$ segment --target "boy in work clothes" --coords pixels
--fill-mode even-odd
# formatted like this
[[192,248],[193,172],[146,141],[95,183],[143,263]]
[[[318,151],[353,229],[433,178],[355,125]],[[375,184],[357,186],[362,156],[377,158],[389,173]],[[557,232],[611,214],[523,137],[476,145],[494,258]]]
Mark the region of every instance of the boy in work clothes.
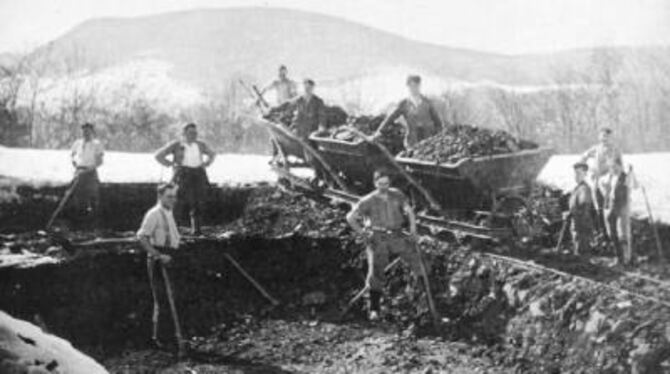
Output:
[[[205,169],[214,162],[216,154],[207,144],[197,139],[198,135],[196,124],[190,123],[183,127],[183,139],[170,142],[156,153],[155,158],[161,165],[174,168],[173,181],[179,188],[180,212],[182,217],[186,210],[190,216],[191,234],[196,235],[201,234],[201,216],[207,196],[209,185],[207,174]],[[172,159],[168,160],[168,155],[172,155]]]
[[176,223],[172,212],[177,199],[177,188],[173,183],[159,185],[157,189],[158,203],[145,214],[140,228],[137,233],[141,246],[147,253],[147,264],[148,276],[152,292],[153,301],[152,330],[152,341],[157,347],[161,346],[158,336],[158,330],[160,310],[155,273],[156,267],[161,267],[163,280],[165,284],[166,291],[172,311],[172,316],[175,327],[175,333],[179,349],[181,350],[182,338],[173,298],[171,285],[164,266],[171,262],[171,256],[165,253],[178,249],[180,238]]
[[82,138],[76,140],[71,149],[71,156],[72,164],[75,168],[75,178],[78,178],[77,186],[73,194],[73,202],[78,214],[88,213],[92,214],[94,225],[97,223],[97,219],[99,204],[99,186],[100,182],[98,177],[97,168],[101,166],[103,162],[104,150],[102,143],[95,137],[95,132],[93,124],[89,123],[85,123],[81,126],[82,134]]
[[[422,273],[421,258],[415,247],[416,233],[416,220],[414,212],[405,195],[400,191],[394,188],[390,188],[390,174],[385,171],[379,170],[374,173],[374,183],[377,189],[361,199],[347,216],[347,221],[356,232],[366,237],[368,244],[366,249],[368,264],[368,273],[365,286],[369,289],[369,317],[371,321],[378,320],[380,311],[380,301],[385,279],[384,271],[388,264],[390,254],[396,254],[407,263],[416,277]],[[402,233],[402,226],[406,216],[409,222],[410,237]],[[358,220],[363,220],[365,224],[361,225]]]
[[590,243],[593,233],[593,219],[592,217],[594,208],[591,188],[586,182],[588,169],[588,165],[584,163],[577,163],[573,166],[577,185],[570,195],[569,206],[569,211],[567,213],[571,219],[571,230],[574,254],[577,255],[588,253],[590,249]]

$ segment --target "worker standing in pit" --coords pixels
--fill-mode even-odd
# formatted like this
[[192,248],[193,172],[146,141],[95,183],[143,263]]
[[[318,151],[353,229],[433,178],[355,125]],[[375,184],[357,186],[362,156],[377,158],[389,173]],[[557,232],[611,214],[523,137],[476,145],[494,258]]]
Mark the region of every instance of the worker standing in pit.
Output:
[[96,227],[99,211],[99,187],[100,183],[97,168],[101,166],[103,162],[104,150],[102,143],[95,137],[95,132],[93,124],[89,123],[85,123],[81,126],[82,134],[82,138],[76,140],[71,149],[71,158],[72,164],[75,168],[75,180],[76,186],[73,192],[73,204],[79,217],[83,216],[88,216],[94,218],[89,221]]
[[588,165],[584,163],[577,163],[573,166],[577,185],[570,194],[569,207],[569,211],[564,219],[571,219],[571,231],[573,243],[574,255],[586,254],[590,252],[590,244],[593,234],[593,194],[590,187],[586,182],[588,169]]
[[620,150],[614,143],[612,139],[612,128],[604,127],[599,130],[599,143],[588,149],[581,157],[579,162],[586,163],[590,160],[594,160],[590,168],[591,174],[590,182],[594,196],[594,203],[596,210],[596,229],[603,235],[612,241],[613,239],[608,237],[607,232],[605,218],[603,208],[604,198],[598,185],[599,180],[608,173],[609,169],[608,164],[613,161],[617,161],[622,163],[622,154]]
[[[348,222],[355,231],[365,237],[367,244],[366,248],[368,267],[368,273],[366,281],[366,287],[369,291],[369,319],[373,321],[379,319],[380,309],[380,302],[385,278],[384,271],[389,262],[389,256],[395,254],[407,262],[415,276],[419,276],[421,272],[421,258],[415,246],[417,233],[415,214],[406,197],[401,191],[390,187],[391,183],[390,174],[382,169],[374,172],[375,191],[363,197],[346,217]],[[406,217],[409,223],[409,236],[402,232],[402,227]],[[362,226],[360,221],[365,222]]]
[[625,172],[621,161],[616,159],[612,159],[608,161],[609,172],[600,179],[599,186],[601,193],[604,197],[604,204],[603,204],[605,220],[608,234],[616,252],[618,262],[624,265],[630,265],[633,259],[630,212],[630,192],[638,186],[636,179],[631,168],[628,173]]
[[[156,271],[157,267],[167,265],[171,260],[170,253],[179,248],[180,237],[173,214],[173,209],[177,200],[177,186],[171,183],[158,185],[157,190],[157,204],[146,212],[137,235],[142,248],[147,252],[147,269],[153,300],[152,329],[152,342],[157,348],[161,346],[158,334],[160,310],[160,304],[158,298],[158,289]],[[176,309],[173,308],[172,316],[175,327],[175,333],[178,345],[182,345],[182,338]],[[166,276],[167,272],[163,268],[161,274],[170,303],[174,303],[170,281]]]
[[294,99],[297,95],[297,87],[296,82],[288,78],[288,68],[284,65],[280,65],[278,72],[278,78],[276,79],[267,86],[261,90],[261,96],[268,91],[274,90],[276,94],[276,105],[278,106],[290,101]]
[[376,138],[381,137],[383,129],[391,123],[393,123],[402,115],[407,125],[405,137],[405,147],[408,148],[421,141],[438,133],[443,127],[442,121],[429,99],[421,94],[421,77],[417,75],[410,75],[407,79],[406,83],[409,91],[409,97],[401,101],[394,110],[382,123],[379,127],[375,135]]
[[[187,211],[190,218],[191,235],[201,235],[201,217],[209,187],[209,181],[205,169],[214,162],[216,154],[207,144],[198,139],[197,125],[193,123],[188,123],[183,128],[183,139],[173,141],[167,144],[156,153],[155,158],[160,164],[174,169],[172,181],[178,186],[179,201],[178,217],[184,215]],[[167,158],[172,155],[171,159]]]

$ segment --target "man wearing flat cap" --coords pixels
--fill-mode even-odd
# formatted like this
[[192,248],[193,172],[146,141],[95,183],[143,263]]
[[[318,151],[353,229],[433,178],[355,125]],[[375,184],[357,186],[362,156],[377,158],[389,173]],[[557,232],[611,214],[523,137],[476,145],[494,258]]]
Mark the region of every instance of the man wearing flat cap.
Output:
[[291,125],[291,130],[299,137],[304,140],[307,140],[310,134],[317,130],[326,130],[326,117],[325,104],[321,98],[314,94],[315,81],[306,78],[303,83],[304,91],[303,95],[293,100],[295,110]]
[[211,165],[217,154],[204,142],[198,139],[197,127],[195,123],[188,123],[183,127],[182,139],[172,141],[157,151],[155,158],[161,165],[173,168],[173,181],[178,187],[178,219],[183,217],[187,212],[190,219],[191,235],[201,235],[201,229],[202,213],[209,188],[209,182],[205,168]]
[[571,193],[569,201],[569,210],[566,219],[571,219],[571,230],[574,254],[578,255],[590,252],[590,244],[593,233],[593,219],[594,209],[592,193],[590,186],[586,181],[588,170],[588,164],[579,162],[573,165],[575,180],[577,185]]
[[72,164],[75,168],[75,177],[74,182],[76,186],[72,196],[77,216],[83,220],[87,217],[92,219],[86,220],[96,226],[99,206],[99,180],[97,169],[103,164],[104,149],[102,144],[95,136],[94,124],[88,122],[81,125],[82,137],[76,140],[71,148],[71,160]]
[[380,137],[384,129],[388,125],[393,123],[402,116],[406,124],[405,147],[408,148],[421,141],[438,133],[443,127],[442,121],[430,100],[421,93],[421,77],[417,75],[409,75],[406,81],[409,93],[408,97],[400,102],[395,109],[384,121],[377,130],[375,137]]

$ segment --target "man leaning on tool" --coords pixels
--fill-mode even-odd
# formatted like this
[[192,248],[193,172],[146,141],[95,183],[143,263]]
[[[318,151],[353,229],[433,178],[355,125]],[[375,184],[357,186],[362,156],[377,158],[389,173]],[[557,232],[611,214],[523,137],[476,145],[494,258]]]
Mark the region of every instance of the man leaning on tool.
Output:
[[[390,187],[391,181],[390,174],[382,169],[374,172],[375,191],[363,197],[353,208],[347,216],[347,221],[355,231],[365,237],[368,245],[366,249],[368,262],[368,273],[365,287],[369,289],[369,320],[378,320],[380,311],[380,302],[385,278],[384,271],[389,262],[389,256],[395,254],[407,262],[415,276],[419,276],[422,270],[420,256],[416,250],[415,243],[417,233],[415,214],[406,197],[400,190]],[[402,227],[406,217],[409,223],[409,236],[402,232]],[[364,225],[359,224],[359,220],[363,221]]]
[[[183,128],[183,136],[181,140],[176,140],[167,144],[156,153],[155,158],[162,165],[174,168],[173,181],[179,188],[179,207],[177,217],[182,217],[187,211],[190,218],[191,234],[196,235],[201,234],[201,217],[209,186],[209,182],[205,168],[214,162],[216,154],[207,144],[198,139],[197,125],[193,123],[188,123]],[[167,158],[172,155],[171,160]]]
[[620,150],[614,143],[612,139],[612,128],[604,127],[599,130],[599,143],[593,146],[583,153],[579,162],[586,163],[592,158],[593,162],[591,169],[591,185],[594,196],[594,202],[597,214],[596,229],[607,238],[606,224],[603,210],[604,198],[598,186],[598,182],[603,176],[607,174],[609,170],[608,163],[615,160],[622,162],[622,154]]
[[617,262],[625,265],[629,265],[633,259],[630,214],[630,194],[633,189],[637,188],[637,182],[631,168],[628,173],[625,172],[621,160],[613,159],[608,162],[609,172],[602,177],[599,182],[599,188],[604,198],[604,202],[603,206],[606,225],[608,234],[615,250],[617,257]]
[[104,150],[102,143],[95,137],[95,132],[93,124],[89,123],[85,123],[81,126],[82,134],[82,138],[76,140],[71,149],[71,156],[72,164],[75,168],[75,182],[77,185],[73,194],[73,202],[78,214],[89,213],[94,217],[92,221],[95,226],[97,219],[99,204],[99,180],[97,168],[101,166],[103,162]]
[[586,183],[586,179],[589,165],[579,162],[573,165],[577,185],[573,190],[570,196],[569,203],[569,211],[564,219],[571,219],[571,225],[570,225],[573,243],[574,255],[587,254],[590,252],[590,244],[593,234],[593,197],[590,186]]
[[421,93],[421,77],[417,75],[410,75],[406,82],[409,93],[409,97],[401,101],[396,108],[383,122],[379,127],[376,133],[375,137],[379,137],[385,127],[394,122],[402,115],[407,125],[405,139],[405,147],[408,148],[421,141],[438,133],[443,127],[442,121],[430,100]]
[[[158,335],[158,329],[160,310],[155,270],[159,266],[163,267],[171,261],[171,257],[168,253],[176,250],[179,246],[180,237],[173,214],[173,209],[177,200],[177,187],[171,183],[158,185],[157,190],[157,204],[146,212],[137,236],[143,249],[147,252],[147,270],[153,299],[152,332],[152,341],[156,346],[160,346]],[[176,342],[181,345],[181,333],[174,303],[170,281],[167,276],[166,270],[162,268],[162,275],[166,291],[172,310],[172,316],[175,327]]]

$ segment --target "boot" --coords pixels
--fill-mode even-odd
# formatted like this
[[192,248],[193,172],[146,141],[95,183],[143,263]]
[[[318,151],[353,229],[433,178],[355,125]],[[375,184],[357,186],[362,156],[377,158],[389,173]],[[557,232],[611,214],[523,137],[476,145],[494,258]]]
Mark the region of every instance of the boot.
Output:
[[375,290],[371,290],[369,294],[369,317],[370,321],[374,321],[379,319],[380,308],[381,292]]

